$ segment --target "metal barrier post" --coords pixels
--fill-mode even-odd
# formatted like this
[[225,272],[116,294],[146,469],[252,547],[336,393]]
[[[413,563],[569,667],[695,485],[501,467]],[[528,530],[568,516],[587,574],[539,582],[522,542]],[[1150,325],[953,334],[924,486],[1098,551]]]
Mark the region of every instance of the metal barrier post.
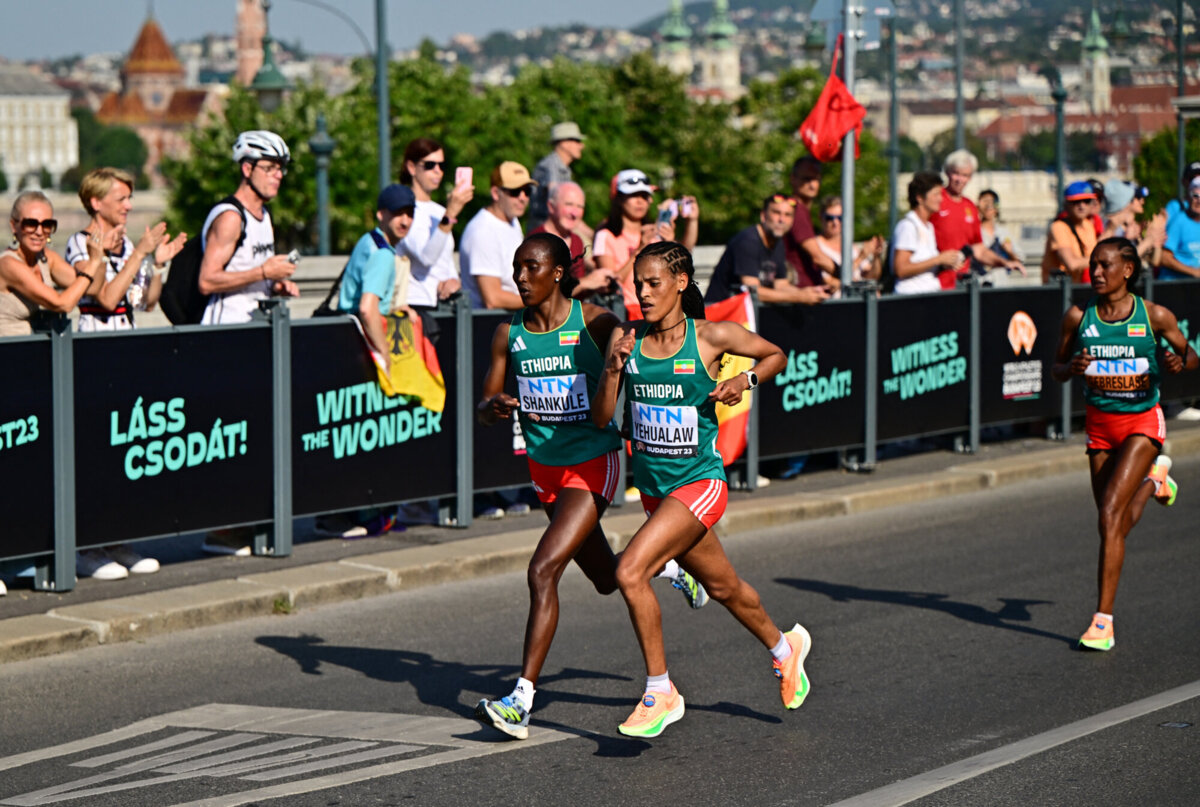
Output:
[[475,403],[472,392],[473,344],[472,316],[470,298],[464,294],[454,301],[457,354],[457,361],[455,377],[456,389],[457,468],[455,525],[462,528],[471,527],[473,515],[473,449]]
[[[1056,439],[1065,440],[1071,438],[1071,410],[1072,382],[1069,378],[1062,385],[1062,393],[1060,415],[1060,428]],[[1071,307],[1071,280],[1068,274],[1064,273],[1059,276],[1060,287],[1062,291],[1062,309],[1064,313]]]
[[60,314],[50,325],[52,372],[52,407],[54,463],[56,480],[54,504],[54,553],[49,562],[39,559],[35,564],[34,589],[46,591],[69,591],[75,586],[76,518],[76,494],[73,365],[73,340],[70,319]]
[[272,441],[273,483],[273,519],[265,530],[255,529],[253,549],[255,555],[289,556],[292,552],[293,535],[292,423],[290,311],[283,299],[271,299],[260,302],[260,308],[266,315],[271,325],[272,359],[272,404],[273,418]]
[[[750,408],[748,413],[745,479],[745,489],[752,491],[756,490],[759,473],[759,414],[758,397],[759,393],[755,393],[752,397]],[[750,287],[749,291],[754,314],[754,320],[756,327],[759,319],[760,301],[755,287]]]
[[981,292],[980,275],[973,273],[970,275],[969,294],[969,304],[970,308],[969,319],[969,424],[967,453],[976,454],[980,447],[981,392]]

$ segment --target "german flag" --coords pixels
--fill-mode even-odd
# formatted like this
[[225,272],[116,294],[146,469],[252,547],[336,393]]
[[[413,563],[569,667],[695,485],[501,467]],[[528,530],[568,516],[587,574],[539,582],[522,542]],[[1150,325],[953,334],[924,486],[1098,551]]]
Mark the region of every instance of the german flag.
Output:
[[385,333],[389,349],[386,357],[373,349],[359,325],[359,330],[375,364],[381,389],[388,397],[402,395],[419,400],[423,408],[442,413],[445,405],[446,387],[435,348],[425,335],[420,317],[410,318],[402,312],[384,316]]
[[[719,427],[717,446],[727,467],[744,454],[747,444],[752,392],[747,391],[737,405],[731,407],[720,403],[715,404]],[[706,306],[706,318],[712,321],[727,321],[736,322],[752,332],[756,329],[753,304],[749,292],[744,292],[726,300]],[[731,379],[754,365],[754,359],[726,354],[722,359],[718,376],[718,382]]]

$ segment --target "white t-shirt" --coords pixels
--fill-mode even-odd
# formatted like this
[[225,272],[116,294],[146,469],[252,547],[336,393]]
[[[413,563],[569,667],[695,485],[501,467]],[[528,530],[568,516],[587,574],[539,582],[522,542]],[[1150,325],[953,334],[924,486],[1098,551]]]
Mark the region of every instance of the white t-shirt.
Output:
[[[935,232],[931,223],[923,222],[915,211],[911,211],[896,225],[891,246],[891,263],[894,272],[896,250],[911,251],[910,261],[918,263],[935,257],[940,253],[937,248]],[[894,294],[913,294],[942,291],[937,275],[939,267],[935,265],[920,274],[903,279],[897,279],[894,288]]]
[[468,224],[463,234],[460,250],[460,260],[463,286],[470,296],[472,307],[479,310],[485,307],[475,277],[479,275],[499,278],[503,290],[518,295],[518,290],[513,279],[513,260],[517,249],[523,241],[523,233],[519,220],[503,221],[485,208],[479,211]]
[[[249,322],[254,311],[258,310],[258,301],[271,297],[272,281],[260,279],[242,288],[222,294],[212,294],[200,324],[216,324]],[[235,272],[255,271],[269,258],[275,254],[275,244],[270,213],[264,207],[261,221],[248,211],[245,216],[246,226],[245,237],[241,245],[234,253],[224,271]],[[207,235],[217,216],[227,210],[238,211],[232,204],[222,203],[211,209],[202,229],[202,249],[207,247]]]
[[409,258],[411,263],[411,277],[408,287],[407,304],[433,307],[438,304],[437,287],[441,281],[459,277],[453,258],[454,238],[438,228],[445,213],[444,206],[431,200],[416,202],[412,225],[409,232],[400,244],[400,252]]
[[[79,302],[80,312],[77,328],[79,332],[111,331],[132,329],[134,325],[132,313],[126,314],[98,314],[99,304],[95,298],[90,295],[84,295]],[[88,260],[86,231],[81,231],[72,235],[68,241],[64,253],[64,259],[74,267],[76,263]],[[107,257],[105,272],[106,282],[111,282],[124,267],[128,256],[132,253],[135,247],[131,240],[126,235],[122,247],[122,252],[118,255],[110,253]],[[140,300],[144,297],[145,287],[131,295],[127,292],[121,303],[140,310],[145,310],[145,305],[131,305],[130,296],[136,296]],[[129,289],[138,284],[139,279],[136,275]]]

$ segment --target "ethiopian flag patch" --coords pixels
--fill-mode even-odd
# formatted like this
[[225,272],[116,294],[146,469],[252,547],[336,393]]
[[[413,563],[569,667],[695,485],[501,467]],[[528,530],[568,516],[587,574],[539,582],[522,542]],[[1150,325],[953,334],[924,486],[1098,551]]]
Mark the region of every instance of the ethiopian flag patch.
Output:
[[686,360],[678,359],[674,361],[674,374],[695,374],[695,361],[690,359]]
[[567,346],[578,345],[580,341],[579,331],[564,331],[559,333],[559,342],[560,346]]
[[1145,324],[1129,324],[1127,327],[1127,333],[1128,337],[1145,337],[1147,334]]

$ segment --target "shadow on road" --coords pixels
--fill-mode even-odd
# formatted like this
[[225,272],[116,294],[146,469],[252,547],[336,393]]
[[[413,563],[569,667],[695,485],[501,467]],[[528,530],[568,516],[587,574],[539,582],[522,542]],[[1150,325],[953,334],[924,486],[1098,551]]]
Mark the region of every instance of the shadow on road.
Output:
[[940,612],[973,623],[1055,640],[1074,646],[1078,638],[1060,635],[1019,623],[1032,621],[1029,606],[1054,603],[1054,601],[998,598],[1003,606],[997,611],[990,611],[979,605],[949,600],[947,594],[868,588],[809,579],[779,578],[777,582],[802,590],[824,595],[836,602],[867,601],[919,608]]

